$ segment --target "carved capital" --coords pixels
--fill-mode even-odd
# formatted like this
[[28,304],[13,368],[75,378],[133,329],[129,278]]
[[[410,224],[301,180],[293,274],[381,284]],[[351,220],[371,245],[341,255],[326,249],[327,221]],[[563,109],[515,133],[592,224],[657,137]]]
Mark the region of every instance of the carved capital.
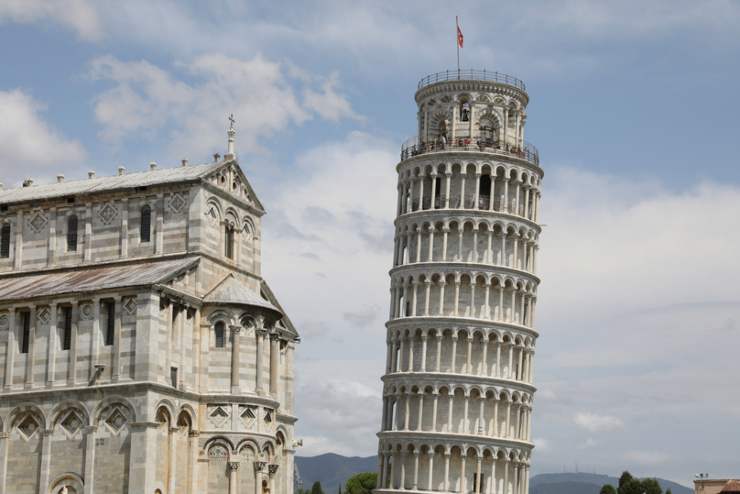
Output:
[[235,461],[231,461],[229,462],[228,463],[228,468],[230,472],[233,471],[237,471],[240,465],[240,463]]

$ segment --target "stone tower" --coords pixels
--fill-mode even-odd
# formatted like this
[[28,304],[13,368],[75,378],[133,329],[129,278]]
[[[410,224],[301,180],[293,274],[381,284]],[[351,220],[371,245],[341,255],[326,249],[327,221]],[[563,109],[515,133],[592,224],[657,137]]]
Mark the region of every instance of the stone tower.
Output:
[[419,82],[415,97],[418,107],[418,136],[403,145],[398,166],[398,199],[391,287],[390,319],[387,324],[387,360],[384,381],[382,430],[379,434],[379,493],[405,490],[466,493],[527,494],[532,446],[530,428],[533,393],[533,357],[537,334],[534,327],[537,286],[536,259],[541,228],[538,224],[542,171],[537,150],[523,140],[528,96],[522,81],[500,73],[468,70],[432,74]]

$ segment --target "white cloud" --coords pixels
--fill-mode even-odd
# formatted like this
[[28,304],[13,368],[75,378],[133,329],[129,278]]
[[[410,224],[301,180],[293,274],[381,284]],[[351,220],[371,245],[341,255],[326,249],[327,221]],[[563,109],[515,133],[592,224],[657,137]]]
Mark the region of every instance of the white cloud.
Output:
[[328,77],[322,85],[320,92],[308,87],[304,92],[304,104],[306,108],[312,110],[325,119],[332,121],[338,121],[346,117],[359,118],[352,109],[350,104],[344,95],[337,93],[338,79],[338,74],[335,72]]
[[0,4],[0,21],[5,20],[21,23],[28,23],[49,20],[58,23],[75,31],[81,38],[89,40],[98,40],[102,36],[100,19],[96,7],[92,2],[85,0],[3,0]]
[[575,424],[591,432],[606,432],[624,429],[624,423],[620,418],[607,415],[600,415],[592,413],[579,412],[574,417]]
[[238,146],[241,151],[260,151],[266,148],[268,138],[292,124],[301,124],[315,114],[333,120],[354,115],[349,102],[335,91],[336,80],[332,78],[319,89],[305,88],[310,95],[304,107],[298,99],[291,79],[282,65],[259,56],[246,60],[218,54],[207,54],[181,65],[181,78],[146,61],[125,62],[111,56],[100,57],[92,61],[90,74],[95,79],[113,83],[113,87],[104,91],[95,99],[95,116],[103,127],[102,136],[115,141],[133,135],[153,136],[162,131],[169,132],[172,152],[206,155],[210,150],[223,148],[225,120],[227,115],[233,112],[237,118]]
[[[85,158],[85,151],[79,142],[65,138],[43,119],[44,105],[20,89],[8,91],[0,91],[0,153],[0,160],[3,164],[3,179],[8,185],[26,177],[31,177],[38,181],[49,181],[45,174],[52,172],[52,166],[59,167],[65,163],[80,165],[79,161]],[[63,168],[55,168],[53,171],[60,172]]]
[[654,466],[668,462],[672,458],[667,454],[662,452],[641,450],[639,451],[629,451],[625,453],[624,457],[626,460],[631,461],[639,465],[648,466]]

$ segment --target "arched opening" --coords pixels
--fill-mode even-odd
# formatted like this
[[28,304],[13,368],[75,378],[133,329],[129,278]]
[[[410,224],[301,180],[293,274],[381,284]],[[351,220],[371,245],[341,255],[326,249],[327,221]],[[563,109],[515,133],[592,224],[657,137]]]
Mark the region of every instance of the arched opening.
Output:
[[235,228],[233,224],[227,222],[225,225],[225,231],[224,242],[225,256],[229,259],[234,259],[234,248]]
[[215,348],[225,348],[225,324],[223,321],[219,321],[214,325],[215,341]]
[[67,252],[73,252],[77,250],[78,240],[78,217],[75,215],[71,215],[67,221]]
[[151,209],[149,205],[144,205],[140,211],[140,243],[146,243],[151,241]]
[[479,183],[479,200],[478,209],[488,209],[490,201],[491,191],[491,177],[488,173],[480,176]]

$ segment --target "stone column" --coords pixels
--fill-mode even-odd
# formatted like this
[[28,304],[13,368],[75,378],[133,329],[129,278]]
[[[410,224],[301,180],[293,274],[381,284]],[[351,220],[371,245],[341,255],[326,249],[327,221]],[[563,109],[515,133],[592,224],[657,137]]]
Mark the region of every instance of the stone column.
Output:
[[[84,473],[83,477],[85,481],[84,488],[84,494],[94,494],[94,473],[95,451],[96,446],[95,441],[95,437],[97,430],[97,426],[89,426],[84,428],[85,446]],[[135,492],[145,492],[141,491],[132,490],[131,487],[135,483],[133,477],[129,477],[129,492],[133,494]],[[141,465],[139,471],[142,476],[144,471],[146,471],[146,465]],[[129,476],[135,462],[132,457],[130,464]],[[134,457],[133,441],[131,441],[131,449],[129,449]]]
[[77,351],[78,326],[79,324],[79,305],[76,300],[72,302],[71,313],[71,325],[70,346],[68,358],[68,363],[67,384],[71,386],[76,385],[76,373]]
[[451,455],[449,451],[445,451],[444,454],[445,459],[444,476],[444,489],[442,489],[446,492],[449,492],[449,479],[450,461],[450,457]]
[[[237,474],[239,466],[239,462],[235,461],[229,461],[227,464],[229,480],[229,494],[238,494],[238,481]],[[169,492],[174,492],[173,490]]]
[[100,332],[100,297],[95,297],[92,302],[93,306],[93,316],[92,327],[90,337],[90,361],[88,373],[88,380],[91,381],[95,375],[95,366],[99,364],[99,346],[101,337]]
[[189,486],[189,494],[197,494],[198,478],[198,458],[199,450],[198,452],[199,431],[189,431],[188,435],[189,457],[190,466],[189,471],[189,477],[186,484]]
[[414,460],[414,469],[412,489],[414,490],[418,490],[419,472],[419,450],[415,449],[413,452]]
[[431,431],[436,433],[437,429],[437,419],[438,403],[438,399],[439,395],[437,391],[435,389],[433,392],[434,399],[433,397],[433,401],[432,424]]
[[113,303],[114,311],[114,329],[113,354],[113,366],[111,375],[113,382],[117,382],[120,377],[120,367],[122,328],[122,296],[116,296]]
[[92,220],[93,208],[91,203],[87,203],[85,206],[85,220],[84,241],[83,262],[92,262],[92,238],[93,234],[92,229]]
[[121,258],[128,258],[128,198],[124,197],[121,201],[121,219],[120,242],[120,248]]
[[9,391],[12,388],[14,364],[15,349],[17,345],[16,340],[16,334],[17,330],[16,323],[16,307],[10,306],[8,312],[8,339],[6,348],[4,382],[4,387],[5,391]]
[[29,343],[28,352],[26,356],[26,364],[25,387],[27,390],[34,386],[34,367],[36,344],[36,334],[38,325],[37,314],[37,306],[32,305],[29,312]]
[[263,351],[264,338],[267,332],[258,325],[257,329],[255,330],[256,346],[256,369],[255,388],[258,395],[264,394],[262,374],[263,360]]
[[13,256],[13,262],[14,270],[20,270],[22,266],[23,248],[23,230],[24,224],[23,215],[23,211],[19,210],[16,216],[14,249]]
[[9,438],[9,434],[6,432],[0,432],[0,493],[6,493],[7,464],[8,460]]
[[231,394],[240,394],[240,374],[239,370],[240,358],[240,340],[239,335],[241,327],[232,324],[230,327],[232,339],[231,364]]
[[436,349],[436,361],[435,372],[439,373],[441,370],[441,358],[442,342],[443,336],[441,331],[437,330],[435,337],[437,342]]
[[164,251],[164,239],[163,222],[164,200],[164,195],[160,193],[157,196],[157,201],[154,210],[156,215],[155,232],[155,255],[161,255]]
[[[167,430],[168,430],[169,454],[168,477],[167,476],[168,493],[175,493],[177,464],[176,439],[176,435],[178,432],[178,427],[171,427],[168,423]],[[178,420],[175,416],[174,421]]]
[[[39,485],[41,490],[48,489],[50,481],[51,448],[51,437],[54,431],[50,429],[44,429],[41,431],[41,460],[39,480]],[[50,424],[46,425],[50,427]]]
[[[156,462],[157,431],[161,424],[154,422],[140,422],[129,424],[130,438],[130,448],[131,456],[129,462],[129,494],[137,494],[154,492],[155,486],[155,469],[150,467]],[[87,491],[88,485],[86,481],[85,488],[85,494],[94,494],[94,489]],[[91,478],[86,472],[85,479]],[[95,439],[91,437],[93,443]]]
[[451,178],[452,172],[446,170],[445,173],[446,182],[445,187],[446,192],[445,193],[445,199],[444,208],[449,210],[450,198]]
[[57,308],[57,304],[54,302],[50,304],[50,316],[48,328],[47,348],[46,377],[46,385],[50,387],[54,385],[55,377],[56,349],[58,344],[57,341],[57,323],[58,319]]
[[53,266],[55,262],[56,252],[56,231],[57,215],[57,211],[55,207],[49,208],[48,237],[47,266]]
[[423,331],[421,335],[422,346],[421,361],[420,372],[426,372],[427,347],[427,334]]

